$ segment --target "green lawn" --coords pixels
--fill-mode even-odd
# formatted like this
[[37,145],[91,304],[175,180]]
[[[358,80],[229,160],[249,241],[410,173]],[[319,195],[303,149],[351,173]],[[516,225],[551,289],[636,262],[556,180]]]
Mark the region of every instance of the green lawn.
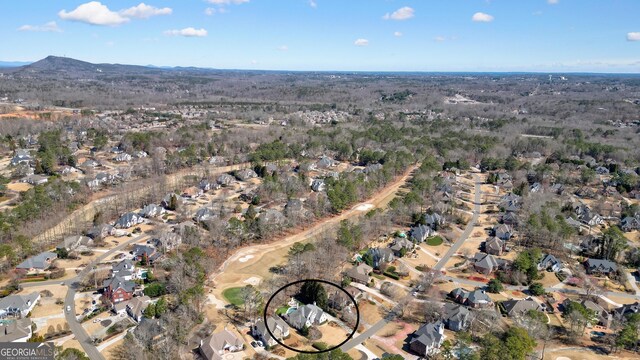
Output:
[[431,246],[438,246],[442,244],[443,243],[443,239],[439,236],[433,236],[435,237],[428,238],[426,241],[427,244]]
[[223,291],[222,295],[227,301],[233,305],[238,306],[243,305],[244,303],[241,296],[241,292],[243,288],[244,287],[233,287],[235,288],[230,288]]
[[282,315],[286,313],[286,312],[289,308],[289,306],[285,306],[287,305],[283,306],[277,309],[276,312],[277,315]]

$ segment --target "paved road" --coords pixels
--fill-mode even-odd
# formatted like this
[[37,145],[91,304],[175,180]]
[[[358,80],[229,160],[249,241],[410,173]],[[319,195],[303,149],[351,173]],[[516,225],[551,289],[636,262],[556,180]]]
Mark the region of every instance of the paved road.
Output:
[[[435,265],[434,269],[441,270],[453,254],[455,254],[471,233],[476,221],[478,219],[481,208],[481,181],[478,176],[474,174],[475,186],[475,205],[472,219],[467,226],[460,238],[450,249],[440,261]],[[399,312],[394,309],[386,316],[364,332],[358,335],[339,348],[343,351],[346,352],[357,346],[372,336],[384,327],[386,324],[395,319],[395,314]],[[400,301],[395,304],[394,308],[402,305],[406,299],[414,299],[410,290],[410,294]]]
[[[75,300],[76,289],[80,286],[79,281],[86,275],[90,273],[94,266],[117,251],[119,251],[131,244],[139,241],[149,235],[141,235],[124,242],[106,252],[95,259],[86,266],[82,271],[78,273],[76,277],[63,281],[68,288],[64,303],[65,318],[72,332],[89,358],[93,360],[101,360],[105,359],[98,349],[93,344],[90,337],[77,319],[75,309]],[[71,311],[65,311],[68,305]],[[38,286],[44,285],[41,281]],[[54,283],[60,283],[59,281]]]
[[475,191],[474,206],[473,215],[471,221],[467,225],[464,231],[461,235],[457,242],[452,246],[442,258],[434,267],[434,269],[440,271],[446,264],[449,260],[460,248],[471,234],[476,223],[478,219],[481,209],[481,197],[482,193],[481,186],[482,182],[477,174],[473,175],[475,182]]

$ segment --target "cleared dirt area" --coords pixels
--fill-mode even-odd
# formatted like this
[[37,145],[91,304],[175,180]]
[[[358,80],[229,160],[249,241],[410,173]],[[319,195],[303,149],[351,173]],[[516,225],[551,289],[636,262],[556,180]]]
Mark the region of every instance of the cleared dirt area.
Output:
[[32,188],[33,188],[33,186],[27,183],[10,183],[6,185],[7,187],[7,189],[18,192],[23,192],[27,191]]

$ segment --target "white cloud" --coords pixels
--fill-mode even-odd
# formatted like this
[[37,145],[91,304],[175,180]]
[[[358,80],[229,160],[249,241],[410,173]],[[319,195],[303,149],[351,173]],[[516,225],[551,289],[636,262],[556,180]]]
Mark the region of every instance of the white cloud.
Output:
[[168,15],[172,14],[173,10],[167,7],[163,8],[158,8],[144,3],[140,3],[140,4],[134,7],[120,11],[120,14],[128,18],[133,18],[131,17],[140,18],[149,18],[153,16],[162,15]]
[[640,32],[631,32],[627,33],[627,40],[630,41],[640,41]]
[[251,64],[254,65],[258,64],[258,61],[254,59],[255,60],[251,60]]
[[208,34],[207,30],[203,29],[196,29],[192,27],[188,27],[180,30],[168,30],[164,32],[165,35],[170,36],[196,37],[204,37]]
[[402,34],[404,33],[397,31],[392,34],[396,37],[400,37],[404,35]]
[[282,51],[288,51],[289,49],[287,45],[282,45],[278,47],[277,50]]
[[78,6],[77,8],[72,11],[68,12],[65,10],[61,10],[58,14],[59,17],[64,20],[74,21],[87,23],[92,25],[113,26],[120,25],[128,22],[130,19],[116,12],[112,11],[106,6],[101,3],[96,1],[92,1]]
[[433,39],[437,42],[443,42],[447,39],[445,37],[441,36],[437,36]]
[[412,18],[415,16],[415,12],[413,8],[405,6],[397,10],[392,13],[388,13],[383,16],[383,19],[387,20],[391,19],[392,20],[399,20],[397,21],[407,20]]
[[559,3],[559,0],[547,0],[547,3],[551,5],[554,5]]
[[309,6],[311,6],[313,8],[317,8],[317,2],[314,0],[309,0]]
[[369,45],[369,40],[360,38],[361,39],[357,39],[354,43],[354,45],[359,46],[365,46]]
[[207,0],[207,2],[213,4],[217,5],[221,5],[240,4],[247,3],[251,0]]
[[62,32],[62,29],[60,29],[55,21],[51,21],[46,23],[42,25],[24,25],[17,29],[20,31],[44,32]]
[[494,17],[488,14],[480,12],[476,12],[472,17],[472,21],[477,22],[492,22],[494,19]]
[[216,9],[214,8],[209,7],[205,9],[204,13],[209,16],[214,15],[216,13]]

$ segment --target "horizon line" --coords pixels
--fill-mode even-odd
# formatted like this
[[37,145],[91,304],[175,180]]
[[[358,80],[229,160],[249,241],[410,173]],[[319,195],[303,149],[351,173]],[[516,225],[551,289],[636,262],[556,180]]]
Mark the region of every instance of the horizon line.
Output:
[[[407,75],[414,74],[505,74],[516,75],[520,74],[549,75],[560,75],[564,74],[577,75],[612,75],[639,76],[640,72],[617,72],[578,70],[569,70],[567,71],[555,70],[546,71],[542,70],[302,70],[280,69],[221,68],[207,67],[203,67],[191,65],[181,65],[171,66],[148,64],[144,65],[138,64],[129,64],[116,62],[110,63],[95,63],[88,61],[65,56],[50,55],[39,60],[31,61],[8,61],[0,60],[0,68],[17,68],[30,65],[46,59],[50,57],[64,58],[96,65],[108,65],[135,66],[153,69],[168,70],[184,68],[187,69],[192,69],[216,71],[257,72],[271,72],[316,73],[332,73],[337,74],[341,73],[360,74],[403,74]],[[3,64],[21,64],[10,66],[1,66]]]

